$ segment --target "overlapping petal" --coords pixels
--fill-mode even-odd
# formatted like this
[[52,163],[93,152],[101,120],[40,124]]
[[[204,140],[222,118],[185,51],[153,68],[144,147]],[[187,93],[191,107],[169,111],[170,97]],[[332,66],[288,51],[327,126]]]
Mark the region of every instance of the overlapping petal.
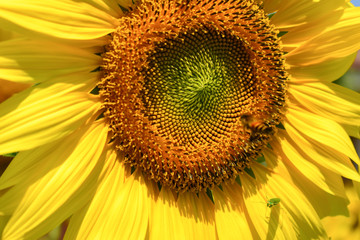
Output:
[[292,28],[299,27],[307,24],[308,23],[314,23],[320,18],[327,14],[331,13],[336,9],[344,5],[344,0],[339,0],[327,1],[321,0],[317,1],[309,0],[300,0],[298,1],[281,1],[281,3],[277,5],[276,14],[271,18],[271,22],[278,28],[282,30],[288,30]]
[[1,63],[0,68],[0,79],[18,82],[28,82],[37,83],[66,74],[77,72],[90,72],[97,68],[101,62],[101,58],[93,53],[74,47],[48,41],[35,41],[19,38],[17,39],[1,42],[0,43],[0,59]]
[[106,12],[91,5],[83,1],[59,0],[46,1],[38,0],[26,1],[28,0],[14,0],[10,1],[4,0],[0,0],[0,24],[3,28],[8,29],[16,30],[29,36],[36,36],[40,34],[59,38],[79,40],[95,39],[104,36],[113,31],[117,23],[116,19]]
[[[310,150],[311,142],[307,142],[304,138],[298,135],[292,135],[292,139],[286,131],[281,131],[276,141],[272,142],[272,145],[276,154],[282,156],[282,160],[287,169],[297,175],[302,175],[321,189],[331,194],[345,197],[345,194],[341,177],[341,173],[352,179],[360,180],[360,176],[354,171],[354,169],[348,161],[342,164],[338,162],[336,158],[328,154],[322,155],[321,152],[315,151],[318,149]],[[327,166],[332,164],[339,168],[335,175]],[[291,127],[287,125],[289,131],[297,131]]]
[[144,239],[147,232],[149,214],[150,196],[143,178],[139,172],[130,175],[118,158],[117,153],[113,151],[109,151],[106,161],[107,167],[103,174],[102,180],[98,184],[98,188],[89,205],[74,214],[69,223],[69,229],[66,234],[65,239],[139,239]]
[[[286,55],[287,63],[291,66],[309,66],[331,60],[346,57],[360,49],[360,42],[357,40],[360,39],[360,8],[347,8],[342,15],[337,23],[326,28],[322,33],[311,39]],[[323,3],[328,1],[319,1]]]
[[177,203],[185,231],[185,235],[186,239],[210,239],[208,240],[216,239],[215,219],[214,212],[213,204],[205,193],[199,193],[197,196],[189,192],[185,192],[178,196]]
[[[319,218],[317,214],[309,202],[302,193],[296,186],[289,183],[287,176],[282,174],[281,164],[277,164],[277,155],[265,155],[266,160],[272,165],[277,167],[273,168],[273,172],[262,166],[253,167],[253,170],[256,177],[256,183],[251,177],[241,178],[242,182],[245,187],[244,192],[246,199],[247,209],[254,209],[256,201],[262,199],[263,210],[268,215],[264,215],[264,212],[260,212],[264,220],[268,216],[268,221],[276,221],[273,226],[267,222],[266,226],[275,228],[273,231],[266,231],[265,234],[271,234],[275,233],[281,236],[280,238],[289,239],[293,239],[294,230],[297,238],[304,239],[320,239],[326,236],[326,235]],[[280,198],[280,203],[270,209],[266,209],[266,203],[272,198]],[[254,191],[259,192],[259,196],[254,196]],[[273,212],[276,208],[274,207],[279,207],[278,212]],[[256,185],[256,190],[250,187]],[[251,200],[250,196],[253,196],[253,200]],[[252,219],[257,218],[254,215]],[[275,231],[276,228],[281,228],[279,229]]]
[[329,83],[338,79],[347,71],[348,71],[350,67],[353,63],[356,56],[356,52],[346,57],[328,60],[323,62],[305,66],[297,65],[290,66],[287,70],[291,76],[290,80],[290,84],[294,85],[312,82],[327,82]]
[[232,184],[230,185],[225,185],[223,191],[216,187],[213,190],[214,199],[215,205],[215,211],[216,225],[218,236],[220,240],[233,239],[253,239],[258,236],[258,231],[251,231],[254,227],[248,215],[247,209],[245,207],[244,199],[242,195],[242,190],[240,186],[236,184]]
[[177,202],[172,191],[164,187],[160,191],[158,198],[156,200],[152,201],[152,205],[150,209],[149,230],[149,239],[157,239],[161,238],[166,239],[186,239],[186,231],[182,217],[179,210]]
[[322,147],[324,152],[329,151],[332,149],[336,151],[340,149],[342,153],[343,153],[349,157],[358,164],[359,162],[359,158],[349,137],[343,128],[339,124],[332,120],[317,115],[302,109],[298,108],[294,106],[289,107],[286,117],[285,125],[290,124],[306,136],[313,140],[312,143],[315,144],[316,142],[321,149]]
[[300,85],[295,84],[289,89],[289,93],[302,105],[313,112],[322,116],[334,119],[336,122],[346,124],[357,126],[360,132],[360,94],[356,92],[333,83],[318,83],[314,82]]
[[[43,83],[24,91],[2,103],[0,110],[0,153],[3,154],[31,149],[56,140],[61,138],[69,134],[76,129],[94,114],[101,106],[96,97],[80,90],[89,86],[79,83],[82,77],[78,75],[79,79],[73,83]],[[88,77],[87,81],[92,79],[95,76],[82,74]]]
[[[50,147],[47,149],[49,154],[39,159],[36,154],[31,158],[41,162],[42,169],[33,168],[29,171],[21,171],[13,174],[25,175],[25,179],[12,188],[0,198],[0,211],[4,214],[9,214],[11,210],[12,215],[7,225],[4,230],[3,239],[12,239],[19,236],[23,236],[28,239],[35,239],[40,237],[62,222],[78,209],[86,203],[96,187],[96,182],[105,161],[98,161],[101,155],[106,141],[107,128],[101,120],[83,127],[78,131],[64,140],[57,144],[56,148],[51,144],[42,148]],[[13,206],[15,201],[16,207],[10,210],[8,206]]]

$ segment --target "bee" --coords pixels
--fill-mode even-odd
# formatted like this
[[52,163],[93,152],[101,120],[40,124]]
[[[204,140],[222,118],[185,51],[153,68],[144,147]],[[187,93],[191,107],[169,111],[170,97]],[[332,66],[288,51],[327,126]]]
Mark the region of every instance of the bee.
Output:
[[254,139],[261,135],[262,134],[271,134],[273,131],[272,127],[271,127],[262,120],[254,117],[248,114],[245,114],[241,116],[240,119],[243,125],[244,131],[245,132],[249,132],[250,134],[250,139]]

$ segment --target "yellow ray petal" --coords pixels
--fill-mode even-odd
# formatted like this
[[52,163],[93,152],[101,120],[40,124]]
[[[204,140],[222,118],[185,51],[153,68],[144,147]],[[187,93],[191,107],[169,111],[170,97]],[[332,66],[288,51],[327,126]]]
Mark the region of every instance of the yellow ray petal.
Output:
[[185,228],[186,224],[183,223],[183,218],[180,214],[177,201],[175,199],[174,194],[170,190],[163,186],[156,201],[152,201],[153,206],[151,207],[149,223],[149,240],[162,239],[185,239],[186,234]]
[[335,10],[338,5],[339,4],[335,4],[334,8],[329,11],[320,11],[315,17],[317,18],[312,21],[307,21],[299,26],[291,28],[292,29],[287,29],[286,34],[281,37],[283,47],[285,52],[290,52],[292,51],[306,42],[315,37],[327,28],[337,23],[343,14],[344,8],[339,8]]
[[315,113],[325,117],[334,119],[337,122],[356,126],[360,128],[360,94],[356,92],[333,83],[309,83],[305,84],[299,85],[294,84],[289,89],[289,93],[303,105],[308,109]]
[[[343,176],[347,178],[352,179],[356,181],[360,181],[360,176],[356,171],[354,167],[347,156],[342,153],[343,151],[342,149],[336,150],[323,145],[323,144],[309,138],[302,132],[293,127],[292,125],[285,121],[284,125],[289,135],[297,145],[306,150],[302,152],[303,157],[316,165],[320,166],[333,172],[340,176]],[[326,179],[331,183],[331,179]],[[296,163],[299,164],[305,164],[303,163]]]
[[81,40],[98,38],[106,35],[114,30],[117,20],[107,13],[87,3],[78,1],[62,0],[54,0],[50,1],[36,0],[29,1],[25,0],[13,0],[11,1],[0,1],[0,25],[4,28],[19,31],[25,34],[35,35],[40,33],[60,38]]
[[185,239],[216,239],[215,224],[214,209],[214,205],[205,193],[198,193],[199,196],[191,192],[186,192],[180,194],[177,201],[180,214],[184,226],[185,234]]
[[218,188],[214,186],[213,193],[215,205],[215,211],[216,227],[218,236],[220,240],[233,239],[252,239],[256,238],[252,234],[253,225],[248,216],[244,203],[244,199],[242,195],[242,190],[240,186],[236,184],[223,185],[224,191],[222,191]]
[[119,18],[124,15],[123,14],[123,13],[120,7],[119,8],[119,3],[121,6],[121,0],[120,2],[117,0],[82,0],[82,2],[86,2],[86,3],[90,4],[103,12],[108,14],[114,17],[115,18]]
[[142,175],[138,171],[128,177],[128,173],[115,151],[111,152],[106,161],[108,162],[108,169],[104,174],[103,180],[99,184],[99,186],[90,204],[78,212],[71,218],[68,229],[66,233],[65,239],[144,239],[147,231],[148,223],[148,218],[150,201],[147,186]]
[[295,50],[286,55],[287,63],[291,65],[303,66],[315,64],[330,60],[348,56],[360,49],[360,8],[348,8],[344,9],[344,13],[338,22],[330,27],[329,27],[319,35],[309,41],[308,41]]
[[282,207],[281,198],[279,204],[270,208],[267,205],[267,201],[273,198],[273,197],[277,199],[278,195],[273,193],[269,190],[266,182],[258,182],[247,175],[245,174],[240,176],[244,191],[244,199],[249,216],[253,223],[255,227],[255,233],[259,235],[252,239],[296,239],[297,230],[291,229],[292,224],[289,220],[289,214],[286,209]]
[[357,52],[348,56],[343,58],[333,59],[310,65],[305,66],[297,65],[289,66],[287,70],[291,76],[290,82],[291,86],[295,85],[299,83],[304,83],[321,81],[326,82],[331,82],[341,77],[350,67],[353,63],[356,57]]
[[306,24],[310,22],[315,22],[324,15],[331,13],[339,7],[343,5],[343,0],[324,1],[302,0],[297,1],[282,1],[282,4],[280,4],[275,15],[271,18],[271,22],[276,25],[277,28],[287,30],[294,27],[299,27]]
[[46,41],[33,41],[21,39],[8,40],[0,43],[0,79],[18,82],[41,82],[53,77],[54,77],[80,71],[89,72],[95,69],[100,65],[101,59],[100,57],[88,51],[66,45],[53,43]]
[[[260,194],[267,194],[261,198],[263,198],[264,205],[266,205],[266,201],[273,198],[279,198],[281,201],[270,209],[270,219],[267,221],[275,221],[271,229],[278,228],[275,234],[280,234],[281,238],[288,239],[294,239],[286,234],[293,234],[294,230],[298,239],[318,239],[325,238],[326,234],[321,224],[319,217],[311,205],[302,192],[295,186],[291,184],[287,176],[282,174],[280,167],[284,167],[281,163],[277,162],[277,168],[275,167],[272,172],[271,172],[263,166],[259,164],[253,166],[252,169],[256,177],[256,183],[261,185],[262,191],[260,190]],[[273,208],[279,212],[273,213]],[[241,178],[242,183],[246,178]],[[274,159],[270,159],[270,161],[277,161]],[[272,213],[274,216],[274,220],[272,218]],[[283,224],[288,222],[292,224]],[[252,179],[248,177],[247,180]]]
[[[308,179],[313,184],[317,186],[321,189],[331,194],[339,196],[346,197],[341,177],[336,171],[336,174],[327,168],[327,162],[337,162],[339,159],[334,159],[327,155],[321,155],[321,153],[314,151],[310,143],[300,136],[296,137],[292,134],[293,139],[284,131],[279,131],[277,139],[272,142],[272,145],[276,154],[283,156],[282,159],[284,165],[300,178],[300,174]],[[339,170],[344,172],[347,176],[360,180],[360,176],[354,171],[353,167],[339,163],[333,165],[340,165]]]
[[27,179],[12,188],[0,198],[0,209],[1,211],[14,201],[18,203],[4,231],[3,239],[23,238],[30,239],[36,239],[48,232],[66,219],[81,207],[84,206],[95,189],[97,180],[103,165],[105,161],[99,159],[105,145],[108,130],[105,124],[101,121],[90,124],[59,143],[57,148],[52,148],[53,152],[43,159],[37,159],[47,166],[47,171],[43,171],[37,172],[37,169],[33,169],[32,172],[27,173]]
[[83,122],[91,117],[100,107],[100,103],[96,97],[85,92],[76,91],[83,86],[79,84],[71,85],[73,84],[59,83],[53,84],[47,83],[43,83],[24,91],[2,103],[0,110],[0,154],[15,152],[31,149],[56,140],[67,135],[80,126]]
[[[264,156],[268,164],[276,168],[276,171],[292,185],[297,187],[314,208],[320,218],[331,215],[346,215],[348,211],[346,206],[348,205],[348,201],[346,197],[335,196],[328,193],[317,187],[314,183],[310,181],[301,174],[297,170],[293,168],[289,168],[283,164],[286,157],[280,152],[276,150],[276,153],[269,149],[264,150]],[[339,178],[338,184],[344,188],[342,180],[339,176],[335,176]],[[333,178],[334,176],[329,176]]]
[[325,151],[329,151],[332,149],[336,151],[340,151],[349,157],[357,163],[360,163],[359,158],[349,137],[343,128],[338,124],[334,121],[312,113],[305,110],[300,109],[294,106],[290,106],[286,115],[286,122],[291,124],[294,127],[300,132],[308,137],[313,140],[314,143],[318,143],[318,146],[323,146]]

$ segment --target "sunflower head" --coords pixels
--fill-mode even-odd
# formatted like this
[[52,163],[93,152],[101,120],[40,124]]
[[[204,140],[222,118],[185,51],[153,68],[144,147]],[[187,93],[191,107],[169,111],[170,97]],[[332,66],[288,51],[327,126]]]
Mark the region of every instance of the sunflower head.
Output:
[[112,35],[112,40],[103,56],[104,61],[103,68],[104,75],[99,85],[106,111],[105,115],[110,123],[112,137],[119,151],[125,154],[126,161],[135,167],[139,167],[151,178],[178,191],[191,190],[199,191],[221,183],[225,180],[234,178],[250,165],[273,134],[276,126],[281,118],[284,102],[287,76],[284,67],[283,53],[279,45],[278,33],[269,22],[268,17],[253,1],[206,1],[200,5],[193,1],[155,1],[145,0],[126,16],[120,19],[120,25]]

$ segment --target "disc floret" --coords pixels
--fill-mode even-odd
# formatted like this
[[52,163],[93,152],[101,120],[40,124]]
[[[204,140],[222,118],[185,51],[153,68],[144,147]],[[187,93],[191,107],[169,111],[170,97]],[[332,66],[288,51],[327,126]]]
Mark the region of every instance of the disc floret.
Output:
[[199,1],[155,1],[147,0],[141,2],[134,10],[120,20],[119,28],[112,34],[113,39],[103,56],[104,62],[103,69],[104,75],[99,85],[105,111],[104,115],[109,121],[111,137],[118,149],[125,155],[127,163],[142,169],[144,173],[152,179],[178,191],[192,190],[199,191],[234,178],[256,158],[274,133],[284,107],[286,76],[283,57],[276,31],[262,10],[252,1],[223,1],[215,0]]

